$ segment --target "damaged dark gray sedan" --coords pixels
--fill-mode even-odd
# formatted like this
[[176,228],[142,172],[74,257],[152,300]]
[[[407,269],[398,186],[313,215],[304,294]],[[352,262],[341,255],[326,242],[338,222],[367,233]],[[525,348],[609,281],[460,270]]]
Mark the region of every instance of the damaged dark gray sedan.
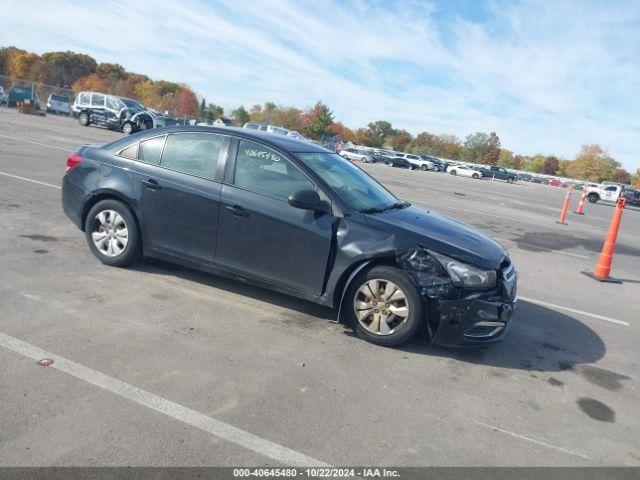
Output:
[[362,339],[385,346],[397,346],[419,333],[432,342],[446,345],[497,340],[505,334],[516,304],[517,271],[503,247],[485,235],[457,221],[400,200],[361,169],[332,152],[308,142],[269,133],[222,127],[171,127],[142,132],[105,145],[85,145],[68,158],[62,191],[64,213],[85,233],[89,247],[98,259],[109,265],[125,266],[145,256],[158,258],[258,285],[335,308],[338,320],[350,325]]

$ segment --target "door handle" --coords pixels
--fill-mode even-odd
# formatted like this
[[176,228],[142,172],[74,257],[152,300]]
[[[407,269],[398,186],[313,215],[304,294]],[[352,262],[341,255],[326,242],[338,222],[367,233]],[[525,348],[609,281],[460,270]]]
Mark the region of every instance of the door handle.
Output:
[[152,179],[150,179],[146,181],[141,181],[141,183],[149,189],[152,190],[157,190],[161,189],[161,187],[156,180]]
[[240,206],[238,205],[226,205],[225,208],[231,212],[231,214],[237,217],[249,217],[249,212]]

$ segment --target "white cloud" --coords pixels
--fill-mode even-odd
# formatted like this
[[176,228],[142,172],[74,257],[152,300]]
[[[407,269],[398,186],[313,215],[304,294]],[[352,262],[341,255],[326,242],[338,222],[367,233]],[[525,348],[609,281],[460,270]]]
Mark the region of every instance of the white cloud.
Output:
[[11,44],[39,52],[66,49],[88,52],[99,61],[119,62],[128,69],[159,78],[189,83],[209,100],[229,108],[268,101],[305,108],[320,99],[331,105],[337,117],[352,128],[380,118],[416,133],[422,130],[463,135],[478,130],[499,132],[504,146],[529,155],[538,152],[572,156],[583,143],[600,142],[630,169],[640,168],[640,120],[636,119],[640,104],[640,4],[625,2],[494,2],[487,4],[482,20],[471,22],[462,10],[458,15],[439,15],[439,5],[422,2],[295,2],[291,1],[179,2],[115,2],[105,3],[59,1],[53,10],[48,3],[7,3],[1,10],[12,12],[12,20],[0,33],[0,44]]

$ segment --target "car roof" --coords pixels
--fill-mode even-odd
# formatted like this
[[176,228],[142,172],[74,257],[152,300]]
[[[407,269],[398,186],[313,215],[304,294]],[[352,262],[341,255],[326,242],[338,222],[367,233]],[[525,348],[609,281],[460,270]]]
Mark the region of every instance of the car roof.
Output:
[[[135,134],[140,139],[155,136],[164,133],[189,132],[203,132],[212,133],[229,134],[249,140],[253,140],[278,148],[292,152],[321,153],[336,153],[309,141],[299,140],[290,136],[275,133],[237,127],[225,126],[169,126],[165,127],[147,130],[141,134]],[[107,147],[125,145],[130,137],[126,137],[104,146]]]

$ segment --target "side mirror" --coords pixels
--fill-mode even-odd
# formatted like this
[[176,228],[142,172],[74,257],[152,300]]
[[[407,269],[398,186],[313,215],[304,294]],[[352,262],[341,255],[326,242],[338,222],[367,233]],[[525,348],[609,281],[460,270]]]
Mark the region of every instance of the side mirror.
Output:
[[330,209],[328,203],[321,200],[317,191],[310,189],[306,189],[304,190],[300,190],[292,194],[288,199],[288,203],[292,206],[296,208],[315,211],[317,212],[328,213]]

